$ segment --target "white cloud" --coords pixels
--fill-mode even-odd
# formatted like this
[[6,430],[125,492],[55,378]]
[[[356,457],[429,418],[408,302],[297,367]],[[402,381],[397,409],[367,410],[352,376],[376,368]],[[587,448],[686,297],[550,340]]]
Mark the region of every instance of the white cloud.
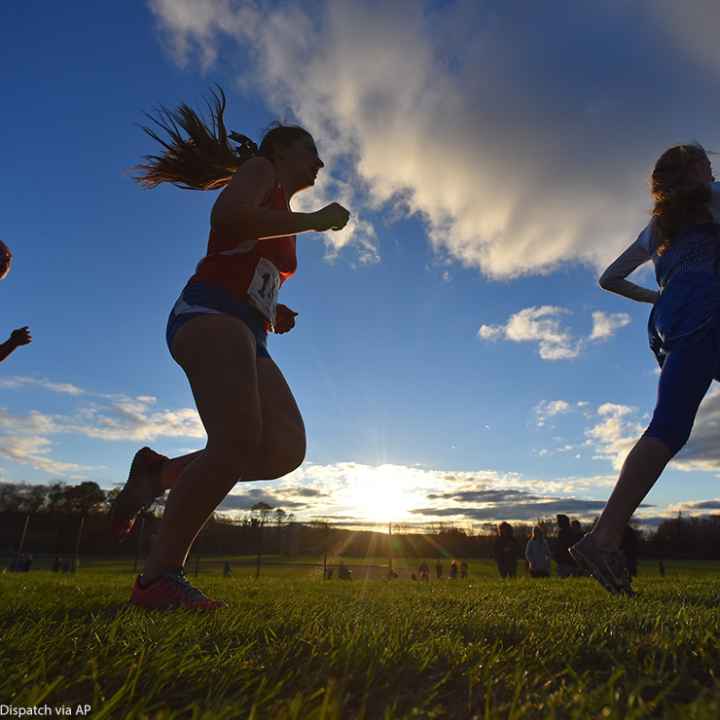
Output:
[[537,342],[540,357],[545,360],[554,360],[574,358],[579,354],[581,345],[568,330],[562,328],[559,317],[570,314],[569,309],[553,306],[528,307],[512,315],[505,325],[482,325],[477,333],[481,339],[494,340],[501,338],[516,342]]
[[596,311],[592,313],[593,323],[593,328],[589,340],[595,340],[606,339],[612,336],[616,330],[626,326],[631,322],[630,316],[625,313],[607,313],[600,311]]
[[[645,223],[648,200],[645,179],[654,160],[675,137],[683,119],[666,112],[667,96],[676,97],[676,109],[696,90],[686,79],[667,76],[664,69],[676,59],[671,48],[656,49],[646,15],[615,3],[600,7],[582,3],[564,7],[496,5],[460,0],[435,6],[409,1],[374,4],[371,13],[360,0],[336,0],[309,5],[297,2],[268,7],[261,3],[224,0],[150,0],[150,6],[179,63],[188,64],[197,52],[202,69],[241,56],[235,72],[239,86],[256,88],[281,116],[289,111],[317,137],[333,180],[325,179],[312,199],[302,198],[301,208],[336,198],[353,208],[355,224],[343,233],[324,235],[332,253],[353,241],[365,262],[378,259],[377,236],[361,210],[367,205],[423,218],[434,251],[498,278],[550,271],[560,263],[578,261],[602,265],[624,248]],[[653,18],[666,18],[685,53],[700,36],[702,57],[717,58],[712,23],[705,23],[711,0],[690,11],[664,0],[662,13],[646,7]],[[552,32],[563,35],[563,44],[547,49]],[[706,107],[708,133],[717,104]],[[606,37],[613,37],[612,59],[607,54]],[[662,86],[651,80],[662,75]]]
[[477,334],[480,339],[491,341],[502,339],[517,342],[537,342],[540,357],[545,360],[559,360],[575,358],[585,349],[589,342],[606,339],[612,336],[615,330],[630,323],[630,317],[624,313],[609,314],[601,311],[592,312],[593,326],[591,334],[585,338],[576,337],[570,330],[563,326],[561,318],[573,314],[570,310],[562,307],[545,305],[523,309],[512,315],[504,325],[481,325]]
[[562,400],[555,400],[553,401],[541,401],[535,408],[535,413],[537,417],[537,426],[540,427],[544,426],[547,418],[570,412],[572,408],[569,402]]
[[644,428],[634,419],[636,408],[620,404],[604,403],[598,407],[597,414],[600,418],[595,425],[586,431],[585,435],[589,443],[594,447],[597,458],[610,460],[616,469],[620,469],[628,452],[637,440]]

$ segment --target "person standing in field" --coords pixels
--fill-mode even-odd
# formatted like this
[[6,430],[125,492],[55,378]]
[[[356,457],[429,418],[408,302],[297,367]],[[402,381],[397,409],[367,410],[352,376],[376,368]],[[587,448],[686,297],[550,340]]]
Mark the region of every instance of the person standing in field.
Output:
[[558,533],[555,546],[555,558],[557,566],[558,576],[562,578],[576,576],[578,568],[576,564],[569,552],[569,548],[578,540],[572,527],[568,516],[564,514],[558,514],[556,517],[558,528]]
[[519,554],[519,550],[517,542],[515,538],[512,526],[506,522],[501,522],[497,527],[497,536],[494,542],[494,555],[500,576],[503,578],[515,577],[517,573],[517,561]]
[[631,578],[637,577],[638,567],[638,547],[639,543],[638,534],[629,523],[624,530],[620,546],[621,551],[625,560],[628,572]]
[[[648,326],[651,347],[661,368],[656,405],[650,424],[627,456],[614,489],[595,527],[570,549],[570,554],[612,594],[633,594],[626,563],[620,550],[623,534],[632,515],[653,486],[667,464],[688,440],[699,405],[714,378],[720,378],[720,278],[718,274],[720,250],[720,185],[715,181],[707,152],[698,143],[673,146],[661,155],[652,171],[651,190],[654,203],[651,220],[634,243],[609,266],[598,280],[601,287],[636,301],[653,305]],[[649,260],[653,262],[660,291],[650,290],[625,279],[630,273]]]
[[526,544],[525,553],[525,557],[531,577],[535,578],[544,577],[549,577],[551,573],[551,557],[550,550],[541,528],[538,526],[534,526],[532,531],[532,535]]
[[297,270],[296,235],[302,232],[340,230],[349,221],[349,212],[337,202],[311,213],[293,212],[288,203],[296,193],[312,187],[323,165],[311,134],[301,127],[277,125],[266,133],[259,146],[242,134],[228,133],[224,123],[225,97],[220,89],[210,106],[211,128],[185,103],[173,111],[162,109],[152,121],[167,134],[166,139],[147,127],[146,132],[165,147],[162,156],[148,156],[136,179],[148,189],[167,182],[186,189],[222,191],[212,207],[207,255],[201,260],[170,313],[166,335],[169,352],[186,374],[207,436],[206,448],[171,460],[145,446],[135,454],[127,482],[114,503],[112,529],[117,538],[127,537],[139,512],[166,490],[170,489],[158,537],[132,590],[131,603],[146,608],[188,608],[211,609],[223,606],[191,585],[183,571],[190,549],[203,525],[237,481],[279,479],[303,463],[306,446],[304,423],[289,386],[268,352],[267,332],[286,333],[294,327],[297,313],[277,302],[280,288]]
[[[4,343],[0,343],[0,362],[4,361],[14,350],[21,346],[29,344],[32,339],[28,326],[23,326],[12,331],[10,337]],[[9,274],[12,263],[12,254],[9,248],[4,242],[0,241],[0,280],[4,279]]]

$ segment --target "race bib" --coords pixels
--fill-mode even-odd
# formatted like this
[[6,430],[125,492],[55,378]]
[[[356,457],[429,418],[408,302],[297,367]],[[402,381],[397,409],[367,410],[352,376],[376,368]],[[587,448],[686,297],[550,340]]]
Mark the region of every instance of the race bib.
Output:
[[265,258],[261,258],[256,267],[255,272],[247,292],[250,299],[257,309],[274,325],[278,292],[280,287],[280,277],[279,272],[272,262]]

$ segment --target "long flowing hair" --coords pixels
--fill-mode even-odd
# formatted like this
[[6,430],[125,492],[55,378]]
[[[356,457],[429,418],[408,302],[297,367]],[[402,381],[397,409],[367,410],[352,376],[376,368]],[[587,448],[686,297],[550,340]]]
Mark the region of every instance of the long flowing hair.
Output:
[[141,126],[144,132],[162,145],[165,151],[160,155],[145,155],[144,162],[134,167],[137,172],[134,178],[142,187],[153,188],[167,182],[183,189],[198,190],[210,190],[222,188],[229,183],[233,175],[246,160],[258,155],[272,160],[277,146],[287,146],[299,139],[312,136],[300,126],[273,123],[265,133],[259,147],[252,139],[240,133],[227,131],[224,120],[226,98],[222,89],[217,85],[206,102],[209,115],[208,124],[189,105],[182,103],[173,111],[161,106],[154,115],[145,114],[154,126]]
[[651,177],[651,192],[654,203],[652,214],[659,239],[657,251],[660,255],[669,248],[673,240],[681,230],[697,222],[704,217],[711,218],[707,205],[711,198],[710,185],[693,180],[690,171],[697,163],[708,160],[707,152],[700,144],[685,144],[672,147],[663,153],[656,164]]

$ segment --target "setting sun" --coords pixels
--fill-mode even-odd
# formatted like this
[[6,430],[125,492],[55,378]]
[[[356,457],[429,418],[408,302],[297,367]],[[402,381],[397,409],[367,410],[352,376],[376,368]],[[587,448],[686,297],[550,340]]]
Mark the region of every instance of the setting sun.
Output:
[[384,522],[408,520],[413,518],[409,511],[423,501],[415,477],[407,475],[407,468],[401,468],[391,465],[383,465],[376,467],[359,467],[347,476],[347,487],[338,499],[343,505],[349,506],[356,517],[373,522]]

